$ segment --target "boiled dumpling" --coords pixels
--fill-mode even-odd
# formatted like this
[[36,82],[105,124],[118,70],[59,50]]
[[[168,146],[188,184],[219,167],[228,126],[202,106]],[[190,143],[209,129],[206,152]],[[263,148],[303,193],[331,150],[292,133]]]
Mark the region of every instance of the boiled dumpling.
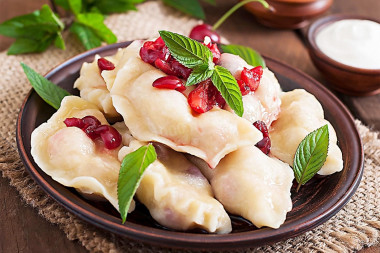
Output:
[[[258,89],[255,91],[243,96],[244,113],[242,117],[253,123],[259,120],[264,122],[269,127],[274,120],[276,120],[280,112],[281,98],[280,100],[281,88],[275,76],[268,68],[264,68],[263,74]],[[220,60],[220,65],[228,69],[235,78],[239,79],[244,66],[249,69],[253,68],[241,58],[239,56],[227,53],[222,53]],[[231,108],[227,107],[231,112],[233,112]]]
[[204,166],[200,168],[209,178],[216,197],[223,205],[226,210],[230,213],[242,216],[250,221],[259,228],[265,226],[273,228],[278,228],[285,221],[287,212],[291,211],[292,205],[290,190],[294,176],[290,166],[274,158],[267,156],[254,146],[240,148],[224,157],[217,167],[212,170]]
[[165,144],[177,151],[188,153],[192,154],[205,160],[211,167],[215,167],[222,157],[242,146],[253,145],[262,139],[262,134],[248,121],[228,111],[215,108],[209,112],[198,115],[194,115],[185,95],[175,90],[153,88],[152,84],[156,79],[166,75],[162,72],[143,61],[138,57],[131,56],[118,71],[110,91],[115,108],[123,116],[125,123],[135,138],[142,141],[153,141]]
[[[61,106],[55,114],[47,121],[34,130],[31,137],[31,153],[36,163],[42,170],[56,181],[66,186],[76,188],[79,192],[83,193],[87,196],[95,195],[104,197],[118,210],[117,186],[118,176],[121,164],[118,158],[118,154],[119,148],[114,150],[108,150],[99,142],[91,140],[82,130],[76,127],[66,127],[64,120],[71,117],[82,118],[86,116],[94,116],[103,124],[108,124],[104,116],[95,105],[81,98],[73,96],[67,96],[62,101]],[[134,210],[134,201],[131,205],[130,211]]]
[[[92,63],[83,63],[80,73],[80,77],[76,81],[74,84],[74,88],[80,89],[80,96],[86,100],[95,104],[105,114],[107,118],[115,118],[119,116],[119,115],[113,106],[111,97],[108,90],[105,82],[100,72],[97,62],[100,56],[96,54],[95,59]],[[117,63],[122,55],[122,50],[119,50],[118,53],[113,56],[105,58],[115,64]],[[105,72],[110,72],[108,71],[102,71]]]
[[272,143],[271,154],[283,161],[291,165],[293,164],[293,159],[297,148],[299,144],[309,133],[322,126],[328,123],[329,133],[329,147],[327,159],[325,163],[318,174],[323,175],[328,175],[342,170],[343,166],[342,153],[337,144],[337,139],[335,131],[331,124],[326,120],[324,118],[324,113],[322,107],[316,98],[311,94],[301,89],[283,93],[281,97],[282,103],[280,117],[274,122],[270,131],[270,138]]
[[[212,233],[227,233],[231,232],[231,222],[229,217],[220,203],[214,199],[210,184],[197,167],[192,164],[181,154],[171,150],[161,145],[156,145],[156,150],[158,154],[158,159],[149,166],[144,173],[139,187],[136,193],[137,198],[148,208],[153,218],[161,224],[167,227],[178,230],[188,230],[194,228],[200,228]],[[120,151],[119,155],[120,161],[127,154],[140,147],[143,143],[135,140],[131,142],[129,147],[123,147]]]

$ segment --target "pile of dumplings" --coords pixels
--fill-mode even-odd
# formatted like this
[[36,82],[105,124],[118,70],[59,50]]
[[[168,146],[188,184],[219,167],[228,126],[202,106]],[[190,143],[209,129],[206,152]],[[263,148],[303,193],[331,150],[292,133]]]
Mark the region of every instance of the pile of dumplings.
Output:
[[[290,192],[294,176],[291,166],[296,149],[303,138],[312,131],[326,124],[329,126],[330,144],[327,159],[319,174],[328,175],[343,169],[342,153],[338,146],[335,132],[330,123],[325,120],[322,107],[314,96],[301,89],[283,93],[273,73],[265,67],[258,90],[243,97],[244,115],[239,117],[229,108],[215,108],[203,114],[195,115],[188,104],[187,95],[193,88],[189,87],[182,93],[174,90],[153,88],[152,83],[166,74],[140,59],[139,51],[144,41],[135,41],[127,47],[118,51],[115,55],[105,58],[115,64],[115,70],[100,72],[97,64],[98,56],[90,63],[84,63],[74,87],[80,89],[80,97],[70,96],[64,98],[58,111],[45,123],[36,128],[32,134],[32,156],[40,168],[58,182],[69,187],[73,187],[80,193],[91,199],[106,199],[118,210],[117,183],[121,162],[127,154],[150,142],[155,143],[158,159],[147,168],[135,196],[137,200],[147,207],[151,215],[158,223],[169,228],[182,231],[198,228],[214,233],[224,234],[233,231],[228,213],[242,216],[258,227],[277,228],[284,223],[287,214],[292,208]],[[81,118],[85,116],[94,116],[104,125],[119,118],[123,120],[113,125],[122,135],[122,146],[113,150],[100,147],[79,128],[65,126],[64,119],[72,117]],[[239,76],[244,67],[251,68],[240,56],[223,53],[219,63],[235,76]],[[272,146],[269,157],[254,146],[264,135],[251,124],[259,119],[268,125]],[[135,205],[133,201],[128,212],[133,212]]]

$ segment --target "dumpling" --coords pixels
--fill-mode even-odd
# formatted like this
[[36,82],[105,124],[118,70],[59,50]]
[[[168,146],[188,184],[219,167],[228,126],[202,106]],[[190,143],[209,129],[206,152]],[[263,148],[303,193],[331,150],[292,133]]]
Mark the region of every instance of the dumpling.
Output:
[[[103,124],[108,124],[104,116],[95,105],[81,98],[73,96],[67,96],[62,101],[61,106],[58,110],[47,122],[42,124],[33,131],[31,138],[31,153],[36,163],[42,170],[56,181],[66,186],[76,188],[79,192],[89,196],[95,197],[100,196],[106,199],[118,210],[117,186],[118,176],[121,164],[118,158],[118,152],[120,148],[112,150],[108,150],[102,144],[92,140],[80,129],[76,127],[66,127],[64,120],[71,117],[82,118],[86,116],[94,116]],[[134,202],[133,202],[129,211],[134,210]]]
[[329,133],[329,147],[327,159],[325,163],[318,174],[323,175],[328,175],[342,170],[343,166],[342,153],[337,144],[337,139],[335,131],[331,124],[326,120],[324,118],[324,113],[322,107],[316,98],[311,94],[302,89],[297,89],[292,91],[283,93],[281,97],[282,103],[280,116],[273,124],[269,133],[272,145],[271,150],[271,154],[283,161],[291,165],[293,164],[293,159],[297,148],[299,144],[309,133],[322,126],[328,123]]
[[[74,84],[74,88],[80,89],[80,96],[84,99],[98,106],[99,109],[105,114],[107,118],[116,118],[121,115],[119,115],[113,106],[111,97],[108,90],[105,82],[100,72],[97,62],[100,56],[96,54],[95,59],[92,63],[83,63],[80,73],[80,77],[76,81]],[[124,51],[120,50],[113,56],[105,58],[115,64],[119,61]],[[102,71],[105,72],[110,72],[108,71]]]
[[209,177],[214,192],[216,197],[223,205],[226,210],[230,213],[242,216],[250,221],[259,228],[265,226],[273,228],[277,228],[284,223],[287,214],[292,208],[292,204],[290,191],[294,175],[290,166],[274,158],[268,156],[254,146],[240,148],[224,157],[216,168],[212,170],[204,166],[200,167],[202,171]]
[[[253,123],[259,120],[264,122],[269,127],[274,120],[276,120],[280,112],[281,101],[280,96],[281,92],[282,92],[278,81],[272,72],[268,68],[264,68],[263,74],[258,89],[254,92],[243,96],[244,113],[242,117]],[[222,53],[220,60],[220,65],[228,69],[236,79],[239,79],[244,66],[249,69],[254,68],[248,64],[241,58],[239,56],[227,53]],[[228,107],[231,113],[232,109]]]
[[[139,187],[136,193],[137,198],[148,208],[152,216],[156,221],[165,226],[173,229],[185,231],[194,228],[200,228],[212,233],[218,233],[222,234],[231,232],[231,220],[221,204],[213,198],[213,194],[210,184],[197,167],[192,164],[181,154],[171,150],[161,145],[155,144],[158,155],[158,159],[149,166],[144,173]],[[142,143],[136,140],[131,142],[129,147],[123,147],[120,151],[119,155],[120,161],[127,154],[140,147]]]
[[143,61],[138,57],[131,56],[118,71],[110,91],[115,108],[123,116],[125,123],[135,138],[142,141],[153,141],[165,144],[175,150],[192,154],[205,160],[211,167],[215,167],[222,157],[242,146],[253,145],[262,139],[262,134],[248,121],[228,111],[216,108],[206,113],[194,115],[184,94],[174,90],[153,88],[152,84],[156,79],[166,75]]

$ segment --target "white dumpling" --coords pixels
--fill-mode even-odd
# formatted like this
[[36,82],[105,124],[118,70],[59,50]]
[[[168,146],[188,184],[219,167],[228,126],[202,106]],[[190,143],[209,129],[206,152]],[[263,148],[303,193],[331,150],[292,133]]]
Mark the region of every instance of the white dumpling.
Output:
[[[98,106],[99,109],[105,114],[107,118],[115,118],[119,116],[119,115],[113,106],[111,97],[108,90],[105,82],[100,72],[97,62],[100,57],[99,55],[95,55],[95,60],[91,63],[84,62],[80,72],[80,76],[74,84],[74,88],[80,89],[80,96],[84,99]],[[118,53],[113,56],[105,58],[115,64],[117,63],[122,55],[122,50],[119,50]],[[108,71],[102,71],[105,72],[110,72]]]
[[[243,117],[252,123],[258,120],[262,121],[269,127],[274,120],[276,120],[280,112],[281,100],[280,98],[281,90],[279,83],[275,76],[268,68],[264,68],[263,75],[257,90],[248,94],[243,97],[244,112]],[[240,79],[241,73],[244,67],[250,69],[254,68],[237,55],[222,53],[220,60],[220,65],[228,69],[236,79]],[[228,107],[231,113],[232,109]]]
[[215,167],[224,156],[242,146],[253,145],[262,139],[262,134],[248,121],[228,111],[216,108],[200,115],[194,115],[185,95],[175,90],[153,88],[152,84],[156,79],[166,75],[162,72],[142,61],[139,57],[130,57],[126,62],[123,67],[119,69],[111,89],[111,94],[114,105],[118,112],[123,116],[125,123],[135,138],[142,141],[153,141],[165,144],[175,150],[192,154],[205,160],[211,167]]
[[[67,96],[62,101],[61,106],[58,110],[47,122],[42,124],[33,131],[31,138],[31,153],[36,163],[42,170],[56,181],[66,186],[76,188],[79,192],[84,194],[88,197],[95,197],[100,196],[106,199],[118,210],[117,186],[118,176],[121,164],[118,158],[118,154],[119,148],[114,150],[109,150],[104,147],[103,143],[91,140],[82,130],[76,127],[66,127],[64,120],[71,117],[82,118],[86,116],[94,116],[103,124],[108,124],[104,116],[95,105],[81,98],[73,96]],[[131,205],[130,211],[134,210],[134,201]]]
[[[155,147],[158,154],[158,159],[149,166],[145,171],[139,187],[136,193],[137,198],[146,206],[155,220],[165,226],[173,229],[185,231],[194,228],[200,228],[212,233],[218,233],[222,234],[231,232],[231,220],[221,204],[214,198],[210,184],[197,167],[192,164],[181,154],[161,145]],[[120,160],[127,154],[140,147],[142,143],[135,140],[131,142],[129,147],[123,147],[120,151],[119,156]]]
[[322,126],[328,123],[329,133],[329,147],[327,159],[325,163],[318,174],[323,175],[328,175],[342,170],[343,166],[342,153],[337,144],[337,139],[335,131],[331,124],[326,120],[324,118],[323,108],[315,97],[311,94],[302,89],[297,89],[292,91],[283,93],[281,97],[282,103],[281,108],[281,112],[278,119],[273,124],[270,130],[270,137],[272,145],[271,150],[271,154],[283,161],[291,165],[293,164],[294,155],[299,144],[309,133]]
[[212,188],[216,197],[223,205],[228,212],[242,216],[252,222],[255,226],[260,227],[265,226],[273,228],[278,228],[285,221],[287,212],[291,211],[292,205],[290,190],[294,176],[290,166],[274,158],[267,156],[254,146],[241,148],[227,155],[212,172],[211,181]]

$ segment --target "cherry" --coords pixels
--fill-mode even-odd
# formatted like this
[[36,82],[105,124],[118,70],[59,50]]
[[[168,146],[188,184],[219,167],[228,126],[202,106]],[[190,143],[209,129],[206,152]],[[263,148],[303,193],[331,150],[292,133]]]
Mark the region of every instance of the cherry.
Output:
[[255,146],[261,150],[265,155],[269,154],[271,146],[271,141],[269,136],[268,129],[265,123],[261,121],[257,121],[252,124],[258,129],[258,130],[262,132],[263,136],[263,139],[256,144]]
[[140,56],[143,61],[155,66],[157,68],[161,70],[165,73],[169,75],[174,75],[181,78],[186,79],[188,78],[192,70],[186,67],[181,64],[171,56],[169,51],[161,37],[160,37],[154,41],[149,41],[145,42],[140,50]]
[[114,128],[112,126],[106,125],[101,125],[95,129],[95,133],[100,136],[104,144],[107,149],[114,149],[120,146],[122,142],[122,137],[118,131]]
[[237,80],[240,90],[243,96],[248,94],[248,93],[252,91],[253,92],[257,90],[259,86],[263,73],[263,69],[260,65],[256,67],[251,69],[244,68],[241,73],[241,78]]
[[212,83],[210,79],[208,79],[198,84],[198,86],[191,92],[190,93],[188,97],[188,102],[190,106],[194,111],[198,113],[202,113],[206,112],[210,110],[215,106],[222,108],[225,106],[226,102],[217,89]]
[[94,140],[100,137],[105,145],[106,149],[114,149],[120,146],[121,142],[122,142],[122,138],[118,131],[114,128],[110,126],[106,125],[101,125],[101,123],[96,117],[92,116],[86,116],[81,119],[77,118],[67,118],[63,121],[67,127],[77,127],[84,131],[88,137]]
[[99,58],[97,62],[99,68],[101,72],[105,70],[107,71],[115,69],[115,67],[113,63],[104,58]]
[[216,65],[219,61],[221,56],[221,54],[217,46],[217,44],[209,43],[210,44],[206,44],[202,43],[205,45],[209,48],[212,53],[213,57],[213,61]]
[[188,98],[188,102],[190,106],[195,112],[200,113],[204,113],[210,110],[213,107],[210,107],[208,100],[208,93],[207,89],[205,85],[199,84],[194,90],[190,92]]
[[249,87],[251,91],[256,91],[258,87],[263,73],[263,69],[260,65],[250,70],[244,67],[243,71],[241,73],[241,78],[245,84]]
[[182,81],[182,80],[175,76],[166,76],[159,78],[152,83],[153,87],[163,89],[174,89],[181,92],[187,89]]
[[72,117],[74,118],[66,118],[64,121],[64,122],[67,127],[75,127],[82,128],[86,125],[85,124],[82,120],[83,119],[76,118]]
[[206,24],[202,24],[200,25],[196,25],[191,31],[189,37],[195,40],[197,40],[203,42],[206,36],[210,37],[211,41],[215,43],[220,43],[220,36],[216,31],[212,30],[212,28],[210,25]]

